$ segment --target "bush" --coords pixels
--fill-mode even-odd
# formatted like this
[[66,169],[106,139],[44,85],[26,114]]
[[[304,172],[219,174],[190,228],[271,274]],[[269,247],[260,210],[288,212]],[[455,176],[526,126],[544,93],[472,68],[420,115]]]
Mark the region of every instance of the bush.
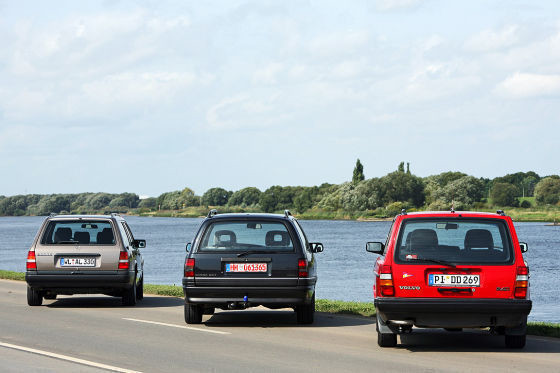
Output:
[[530,202],[528,200],[524,200],[520,203],[520,207],[523,208],[530,208],[532,206]]

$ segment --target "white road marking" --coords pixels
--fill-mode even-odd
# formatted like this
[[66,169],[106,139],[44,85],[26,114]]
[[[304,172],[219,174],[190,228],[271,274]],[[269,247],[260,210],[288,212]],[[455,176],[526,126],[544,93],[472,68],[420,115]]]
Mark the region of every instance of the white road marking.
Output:
[[79,364],[93,367],[108,370],[117,372],[134,373],[140,373],[140,372],[132,370],[90,361],[69,356],[36,349],[17,345],[6,343],[0,342],[0,346],[13,349],[32,353],[49,357],[72,362]]
[[219,331],[199,328],[189,327],[183,325],[179,325],[160,322],[145,320],[129,318],[122,318],[125,320],[138,322],[158,325],[178,328],[198,331],[217,334],[227,335],[228,334],[232,334],[229,332]]

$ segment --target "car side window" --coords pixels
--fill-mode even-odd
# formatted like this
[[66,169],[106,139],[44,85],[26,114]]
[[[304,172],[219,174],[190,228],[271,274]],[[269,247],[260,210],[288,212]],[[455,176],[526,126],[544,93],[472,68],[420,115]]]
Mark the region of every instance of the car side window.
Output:
[[304,250],[307,256],[311,256],[309,255],[311,254],[308,240],[303,230],[297,221],[297,220],[294,219],[293,222],[294,222],[294,226],[296,229],[303,243],[305,250]]
[[126,222],[124,220],[122,223],[124,228],[131,243],[134,241],[134,237],[130,228]]
[[127,241],[125,245],[125,246],[129,245],[132,246],[132,238],[127,231],[125,227],[124,222],[120,222],[120,224],[118,224],[121,234],[123,241]]

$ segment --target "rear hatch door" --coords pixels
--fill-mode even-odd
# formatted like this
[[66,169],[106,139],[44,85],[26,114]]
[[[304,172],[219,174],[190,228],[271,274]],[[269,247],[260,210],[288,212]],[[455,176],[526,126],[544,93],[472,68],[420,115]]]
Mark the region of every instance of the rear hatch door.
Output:
[[61,273],[65,272],[69,273],[99,271],[117,271],[120,251],[114,232],[113,224],[110,219],[103,220],[95,219],[62,219],[58,220],[52,220],[46,224],[41,236],[35,248],[38,271],[55,271]]

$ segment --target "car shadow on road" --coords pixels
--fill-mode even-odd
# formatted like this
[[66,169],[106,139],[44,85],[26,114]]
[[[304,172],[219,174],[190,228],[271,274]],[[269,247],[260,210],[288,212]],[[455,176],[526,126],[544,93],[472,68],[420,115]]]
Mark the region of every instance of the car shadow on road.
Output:
[[[107,308],[124,307],[120,297],[102,296],[82,296],[76,295],[74,296],[62,296],[53,301],[45,301],[45,306],[52,308]],[[145,308],[175,307],[184,305],[184,300],[180,298],[155,296],[144,296],[144,298],[136,303],[136,305],[130,307]]]
[[504,336],[490,334],[489,332],[481,330],[468,330],[461,332],[449,332],[442,329],[416,330],[410,334],[404,334],[400,335],[400,342],[397,346],[397,348],[405,349],[411,352],[497,352],[528,353],[560,353],[560,341],[550,338],[531,336],[527,336],[527,340],[525,348],[521,349],[509,349],[505,347]]
[[308,327],[312,328],[331,327],[341,327],[367,325],[374,325],[373,319],[362,317],[340,315],[336,315],[325,313],[316,313],[314,323],[309,325],[298,325],[295,312],[290,310],[254,310],[232,311],[225,311],[217,310],[214,315],[204,316],[204,324],[208,327],[246,327],[265,328],[290,327]]

